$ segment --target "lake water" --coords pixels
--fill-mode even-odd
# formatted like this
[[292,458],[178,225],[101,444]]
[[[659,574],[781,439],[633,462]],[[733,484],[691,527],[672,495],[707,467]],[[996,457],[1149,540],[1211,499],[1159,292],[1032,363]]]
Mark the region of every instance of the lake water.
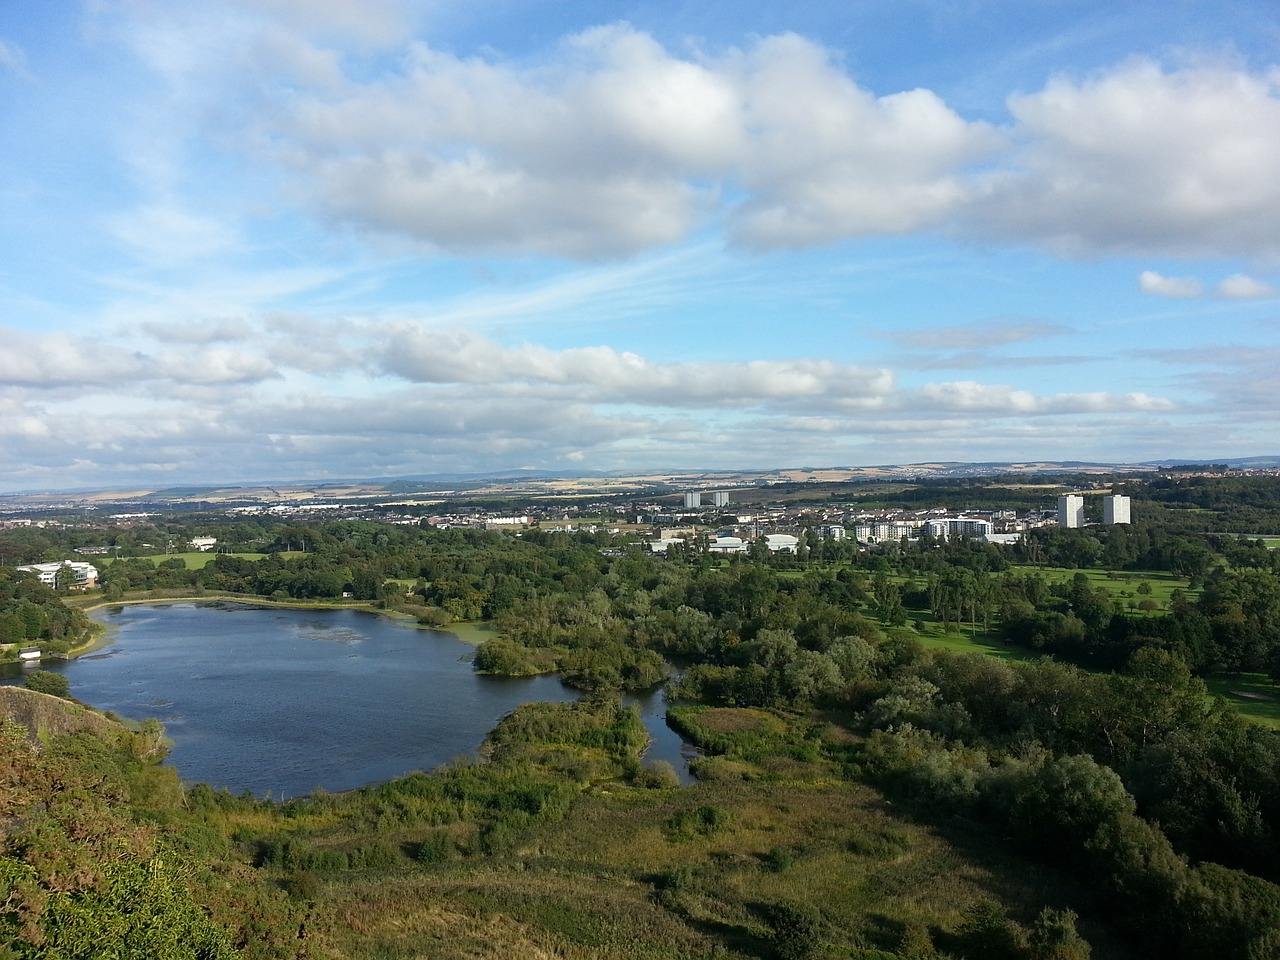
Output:
[[[496,678],[475,675],[469,662],[473,648],[450,634],[414,628],[374,614],[351,610],[313,611],[218,602],[120,606],[100,609],[92,616],[110,630],[111,644],[68,663],[42,666],[65,674],[77,699],[129,719],[158,718],[174,743],[169,759],[184,780],[283,799],[307,794],[317,787],[336,792],[394,778],[414,770],[428,770],[475,751],[500,718],[525,701],[573,701],[579,694],[554,677]],[[662,693],[628,697],[639,705],[652,741],[645,760],[667,759],[687,783],[691,750],[666,724]]]

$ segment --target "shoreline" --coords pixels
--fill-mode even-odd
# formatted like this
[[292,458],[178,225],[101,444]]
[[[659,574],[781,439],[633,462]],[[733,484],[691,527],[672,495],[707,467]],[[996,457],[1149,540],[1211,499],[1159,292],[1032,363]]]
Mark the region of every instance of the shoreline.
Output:
[[[496,630],[489,621],[463,621],[441,626],[424,625],[413,613],[404,610],[375,607],[371,601],[337,602],[279,601],[264,597],[222,593],[212,594],[150,597],[132,597],[111,600],[99,597],[74,605],[87,614],[104,607],[172,603],[194,603],[210,601],[239,603],[245,605],[305,610],[355,610],[403,622],[417,629],[450,634],[460,641],[475,647],[496,634]],[[95,623],[90,628],[90,637],[67,652],[64,657],[69,660],[102,648],[113,642],[110,629],[103,624]]]

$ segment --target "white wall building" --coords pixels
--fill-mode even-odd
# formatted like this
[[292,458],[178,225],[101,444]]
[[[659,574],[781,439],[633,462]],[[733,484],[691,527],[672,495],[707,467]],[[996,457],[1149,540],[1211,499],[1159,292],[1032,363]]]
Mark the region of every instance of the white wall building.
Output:
[[713,507],[720,508],[727,506],[729,503],[729,493],[723,491],[711,492],[711,504]]
[[685,509],[691,509],[701,507],[701,492],[693,491],[691,492],[686,492],[683,497]]
[[1103,509],[1104,523],[1110,525],[1130,523],[1130,498],[1122,495],[1108,495],[1103,502]]
[[37,573],[41,581],[49,586],[54,587],[60,583],[72,589],[89,589],[97,586],[99,572],[95,566],[87,562],[67,561],[18,566],[17,570]]
[[772,552],[796,552],[799,542],[798,538],[792,535],[786,534],[767,534],[765,538],[768,549]]
[[648,547],[651,553],[656,554],[666,554],[669,548],[674,544],[681,544],[685,542],[684,538],[674,537],[665,537],[655,541],[648,541]]
[[1079,528],[1084,526],[1084,501],[1083,496],[1076,494],[1069,494],[1058,497],[1058,527],[1063,528]]
[[900,541],[903,537],[914,538],[918,533],[922,525],[918,523],[881,521],[872,523],[854,525],[854,535],[857,540],[870,543],[877,543],[891,540]]
[[925,524],[926,531],[932,536],[938,539],[947,540],[958,537],[967,537],[980,538],[992,533],[992,523],[985,519],[946,517],[927,520]]
[[730,536],[717,536],[711,540],[707,548],[709,553],[747,553],[749,546],[742,538]]

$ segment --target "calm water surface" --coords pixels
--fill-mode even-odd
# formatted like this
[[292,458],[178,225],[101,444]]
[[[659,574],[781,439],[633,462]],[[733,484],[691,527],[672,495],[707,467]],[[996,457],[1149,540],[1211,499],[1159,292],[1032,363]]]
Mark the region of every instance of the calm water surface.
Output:
[[[103,607],[92,616],[107,627],[115,641],[103,649],[55,667],[67,677],[76,698],[129,719],[159,718],[174,743],[169,759],[184,779],[277,798],[305,795],[318,786],[330,791],[351,789],[439,765],[474,752],[499,719],[524,701],[572,701],[578,694],[554,677],[500,678],[476,676],[469,661],[473,648],[449,634],[417,629],[371,614],[352,610],[306,611],[218,602]],[[665,723],[661,693],[636,697],[653,741],[645,759],[668,759],[687,783],[690,749]]]

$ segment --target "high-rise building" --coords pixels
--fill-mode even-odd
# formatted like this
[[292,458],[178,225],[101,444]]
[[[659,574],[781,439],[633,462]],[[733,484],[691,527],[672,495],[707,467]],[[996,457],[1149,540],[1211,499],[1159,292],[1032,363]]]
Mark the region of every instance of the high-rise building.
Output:
[[684,507],[687,509],[697,508],[701,506],[701,496],[700,492],[693,491],[684,493]]
[[717,508],[726,507],[729,503],[729,493],[723,491],[711,492],[712,506]]
[[1103,511],[1104,523],[1109,525],[1130,523],[1130,498],[1122,495],[1108,495],[1103,502]]
[[1069,494],[1058,497],[1058,527],[1063,528],[1078,528],[1084,526],[1084,503],[1083,496],[1076,494]]

